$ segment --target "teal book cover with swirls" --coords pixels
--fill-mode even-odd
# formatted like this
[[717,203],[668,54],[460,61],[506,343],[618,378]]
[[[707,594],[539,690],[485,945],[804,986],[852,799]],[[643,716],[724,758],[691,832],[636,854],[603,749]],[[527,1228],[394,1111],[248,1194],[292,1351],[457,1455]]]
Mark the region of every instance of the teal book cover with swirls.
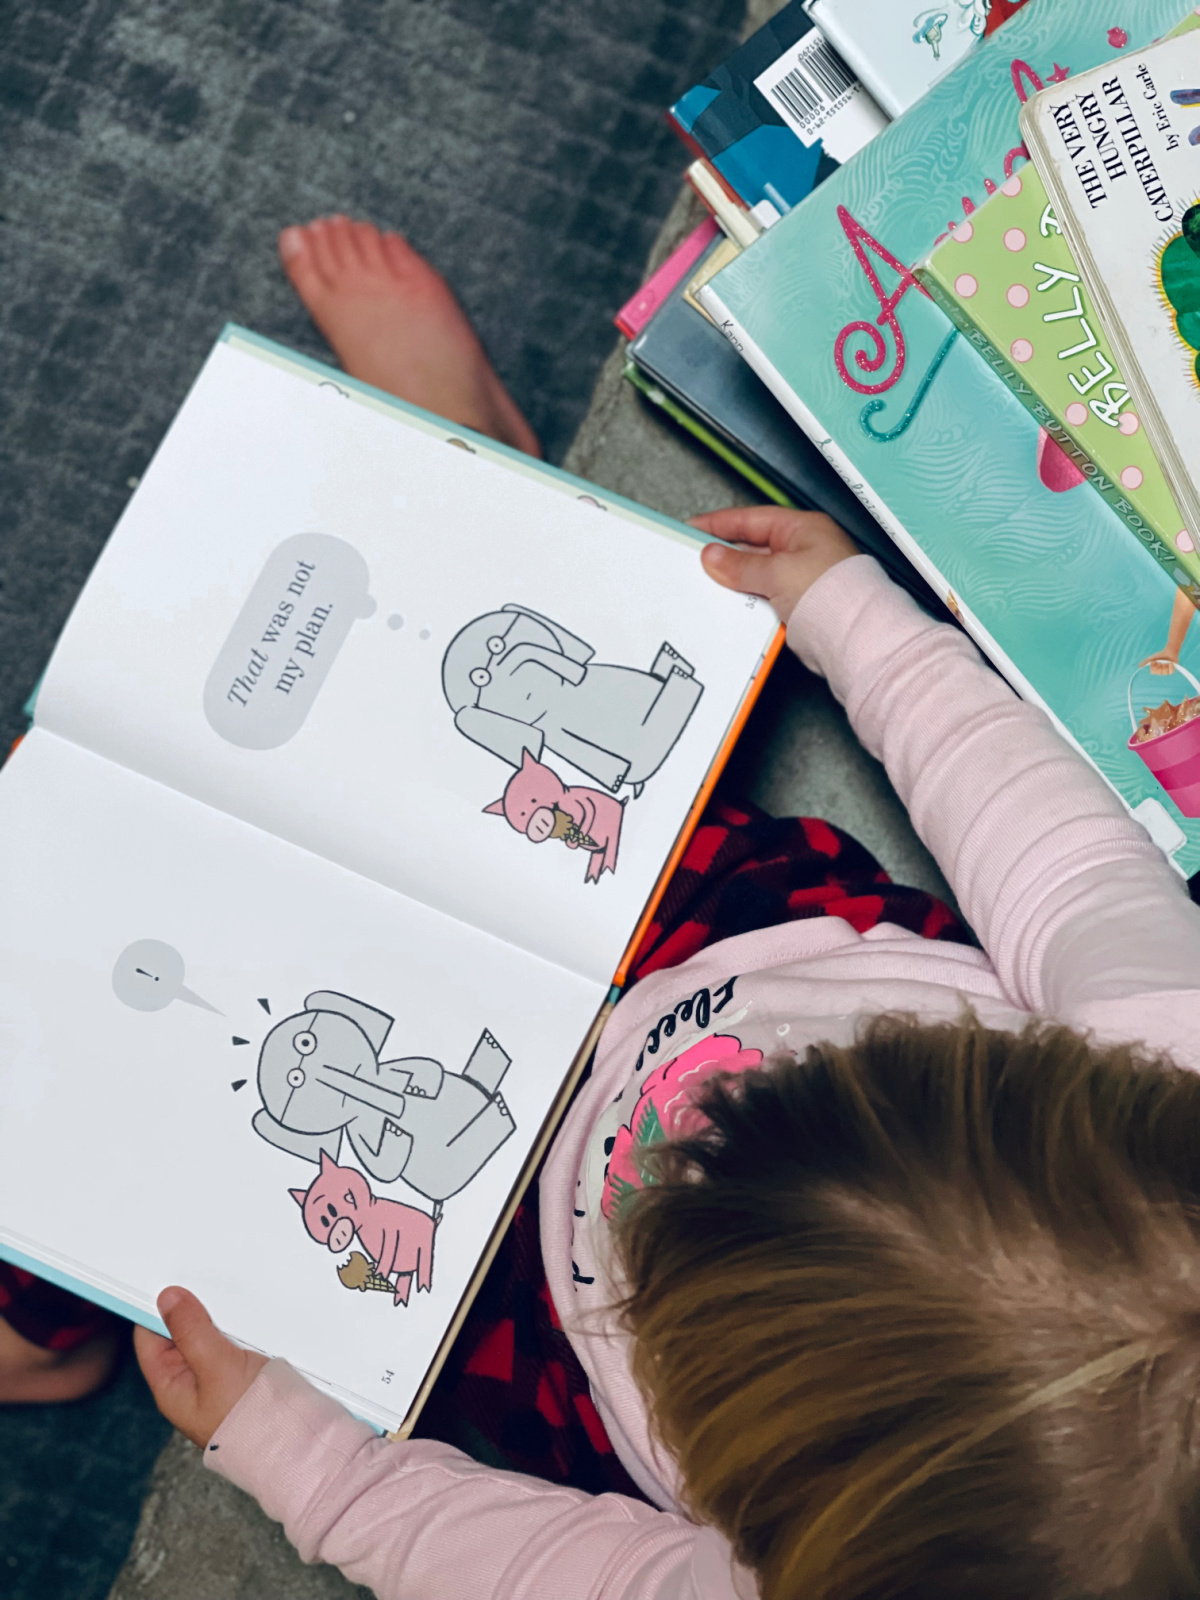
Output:
[[[729,337],[961,617],[967,629],[1019,692],[1043,706],[1069,738],[1092,760],[1186,876],[1200,871],[1200,807],[1192,765],[1200,766],[1200,725],[1178,727],[1163,740],[1131,743],[1132,717],[1166,699],[1178,704],[1200,690],[1200,624],[1177,644],[1191,611],[1167,573],[1130,536],[1117,516],[1088,486],[1055,473],[1033,416],[921,289],[910,271],[952,227],[969,227],[973,210],[1003,184],[1017,185],[1027,159],[1018,124],[1020,106],[1039,88],[1105,62],[1173,30],[1193,11],[1179,0],[1034,0],[720,275],[704,291],[705,304]],[[1177,646],[1180,671],[1154,676],[1139,663],[1168,649]]]

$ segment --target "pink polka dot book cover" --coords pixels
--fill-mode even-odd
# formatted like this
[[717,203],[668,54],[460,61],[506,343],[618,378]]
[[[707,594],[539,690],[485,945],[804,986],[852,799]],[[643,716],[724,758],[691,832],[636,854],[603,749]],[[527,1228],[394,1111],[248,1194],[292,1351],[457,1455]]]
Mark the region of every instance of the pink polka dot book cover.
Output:
[[[1179,637],[1180,584],[1085,477],[1052,470],[1045,429],[924,289],[913,271],[959,224],[974,221],[1007,181],[1032,171],[1019,124],[1022,105],[1045,87],[1131,57],[1194,15],[1191,0],[1035,0],[968,54],[952,71],[707,285],[701,298],[716,322],[937,591],[945,596],[979,646],[1021,695],[1044,708],[1064,736],[1098,769],[1186,877],[1200,871],[1200,810],[1165,761],[1152,765],[1135,733],[1143,705],[1186,701],[1193,693],[1184,672],[1200,682],[1200,626]],[[1141,664],[1177,642],[1178,672],[1156,679]],[[1120,435],[1139,451],[1145,443],[1135,435]],[[1141,453],[1128,462],[1148,475]],[[1181,597],[1184,624],[1194,613]]]
[[1021,115],[1021,129],[1113,350],[1132,391],[1135,407],[1190,530],[1200,529],[1200,177],[1200,35],[1193,27],[1081,74],[1032,97]]
[[1200,552],[1165,477],[1037,170],[1028,164],[1001,185],[997,194],[956,226],[916,272],[922,284],[1033,415],[1043,432],[1039,439],[1040,475],[1072,488],[1085,478],[1173,578],[1200,603]]

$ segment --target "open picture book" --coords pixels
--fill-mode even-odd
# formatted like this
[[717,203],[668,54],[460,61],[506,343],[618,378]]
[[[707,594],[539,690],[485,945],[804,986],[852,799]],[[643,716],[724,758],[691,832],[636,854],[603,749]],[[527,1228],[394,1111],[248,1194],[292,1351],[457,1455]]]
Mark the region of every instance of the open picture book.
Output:
[[631,948],[781,641],[771,608],[713,585],[697,560],[705,536],[421,412],[234,327],[217,344],[108,543],[64,631],[37,696],[32,726],[0,774],[0,1255],[161,1331],[154,1298],[170,1282],[190,1287],[235,1340],[280,1356],[381,1428],[406,1426]]

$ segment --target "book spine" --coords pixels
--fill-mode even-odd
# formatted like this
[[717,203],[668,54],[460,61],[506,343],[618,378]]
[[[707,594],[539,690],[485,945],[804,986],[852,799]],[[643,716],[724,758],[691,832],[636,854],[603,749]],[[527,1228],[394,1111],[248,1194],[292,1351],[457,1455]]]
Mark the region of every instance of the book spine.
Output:
[[631,340],[638,336],[719,233],[719,226],[714,217],[709,217],[698,226],[666,259],[616,315],[614,322],[620,332]]
[[[916,276],[938,306],[1079,471],[1105,501],[1132,534],[1177,584],[1177,572],[1188,570],[1179,556],[1148,521],[1139,514],[1116,483],[1097,465],[1067,429],[1063,421],[1030,386],[1014,364],[970,317],[963,306],[938,280],[936,276],[917,267]],[[1185,588],[1200,601],[1200,588],[1194,578]]]
[[[720,329],[894,541],[961,622],[965,630],[1020,697],[1043,710],[1062,737],[1098,772],[1097,764],[962,599],[954,591],[921,546],[862,475],[835,440],[784,379],[774,365],[729,310],[711,283],[699,293],[716,326]],[[1124,805],[1128,805],[1106,776],[1105,781]]]
[[744,457],[640,371],[632,360],[626,360],[623,376],[644,397],[692,435],[712,453],[738,473],[760,493],[772,502],[790,509],[799,509],[798,504],[749,463]]
[[664,113],[664,118],[668,125],[690,153],[693,159],[711,160],[710,153],[699,143],[691,132],[679,121],[672,108]]
[[751,215],[729,185],[708,160],[697,160],[686,169],[685,178],[702,201],[710,210],[723,231],[743,249],[755,243],[763,227]]

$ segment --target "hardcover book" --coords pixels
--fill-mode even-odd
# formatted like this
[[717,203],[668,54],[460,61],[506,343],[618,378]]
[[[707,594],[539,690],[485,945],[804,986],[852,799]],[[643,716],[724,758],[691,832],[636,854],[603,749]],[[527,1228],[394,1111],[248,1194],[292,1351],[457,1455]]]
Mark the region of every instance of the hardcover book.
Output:
[[688,146],[709,161],[749,207],[767,200],[782,214],[885,127],[887,118],[809,19],[800,0],[792,0],[717,69],[672,106],[667,117]]
[[1200,149],[1200,34],[1193,30],[1049,87],[1026,106],[1021,124],[1111,345],[1134,394],[1138,411],[1190,530],[1200,529]]
[[1039,470],[1043,480],[1066,486],[1084,476],[1171,576],[1200,603],[1200,553],[1172,494],[1093,307],[1086,286],[1036,168],[1028,163],[944,240],[915,271],[923,286],[1027,407],[1049,437],[1040,443]]
[[[703,290],[707,305],[735,344],[941,594],[953,596],[968,630],[1019,691],[1046,709],[1064,735],[1093,762],[1187,876],[1200,869],[1200,820],[1186,814],[1131,743],[1130,709],[1163,698],[1163,683],[1140,671],[1140,662],[1164,649],[1176,595],[1171,578],[1087,485],[1048,485],[1038,473],[1039,427],[1027,410],[921,289],[910,268],[1025,163],[1017,117],[1024,98],[1073,72],[1118,61],[1181,21],[1181,0],[1034,0]],[[1183,654],[1194,671],[1200,664],[1195,628]]]
[[197,1291],[227,1334],[293,1364],[381,1428],[410,1424],[479,1269],[548,1131],[632,937],[779,642],[770,608],[717,588],[700,570],[698,534],[232,328],[219,341],[101,556],[58,645],[37,698],[33,725],[0,774],[0,1255],[156,1328],[155,1294],[174,1281]]

